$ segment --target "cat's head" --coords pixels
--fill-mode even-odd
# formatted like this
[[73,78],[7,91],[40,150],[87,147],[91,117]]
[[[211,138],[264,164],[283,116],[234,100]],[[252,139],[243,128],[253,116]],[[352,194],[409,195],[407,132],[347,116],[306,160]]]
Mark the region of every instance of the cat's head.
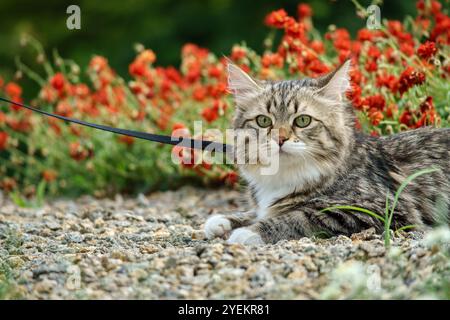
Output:
[[331,170],[342,161],[348,152],[353,140],[354,130],[354,114],[350,105],[346,100],[345,93],[350,87],[349,75],[350,61],[347,61],[331,73],[319,78],[306,78],[299,80],[289,80],[273,82],[254,79],[231,62],[228,66],[229,78],[228,83],[229,89],[233,94],[237,105],[233,122],[234,129],[250,129],[266,137],[265,141],[266,145],[260,143],[259,148],[270,146],[279,158],[280,166],[313,164],[320,171]]

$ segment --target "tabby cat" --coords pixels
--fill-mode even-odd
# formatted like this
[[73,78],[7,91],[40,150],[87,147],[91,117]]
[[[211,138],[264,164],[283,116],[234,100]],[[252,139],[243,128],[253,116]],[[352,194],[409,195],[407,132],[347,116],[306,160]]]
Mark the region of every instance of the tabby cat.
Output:
[[[423,230],[434,224],[439,216],[449,217],[450,203],[450,128],[439,129],[423,128],[383,137],[372,137],[355,130],[355,117],[352,107],[346,100],[345,93],[350,87],[349,74],[351,63],[347,61],[331,73],[319,78],[308,78],[276,82],[255,80],[238,67],[230,63],[228,67],[229,75],[229,89],[233,92],[236,104],[234,129],[253,129],[265,135],[267,144],[275,145],[279,159],[279,169],[274,175],[263,175],[260,170],[260,163],[238,165],[241,176],[247,181],[252,210],[236,214],[211,216],[204,225],[207,238],[228,237],[228,243],[258,244],[273,243],[283,239],[296,239],[325,232],[329,235],[350,235],[373,226],[379,233],[383,232],[383,223],[370,215],[342,210],[320,213],[322,209],[340,205],[351,205],[365,208],[383,215],[388,195],[391,204],[396,190],[407,177],[421,169],[435,167],[438,171],[420,176],[408,185],[401,195],[393,217],[392,229],[412,224]],[[268,133],[275,128],[278,132],[278,139],[274,140]]]

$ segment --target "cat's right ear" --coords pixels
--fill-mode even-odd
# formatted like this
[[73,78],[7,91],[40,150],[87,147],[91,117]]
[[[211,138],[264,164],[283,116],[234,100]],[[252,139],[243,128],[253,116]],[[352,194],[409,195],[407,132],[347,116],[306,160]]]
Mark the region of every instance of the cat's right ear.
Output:
[[262,89],[261,85],[240,68],[234,64],[228,61],[228,89],[234,96],[236,103],[241,106],[259,94]]

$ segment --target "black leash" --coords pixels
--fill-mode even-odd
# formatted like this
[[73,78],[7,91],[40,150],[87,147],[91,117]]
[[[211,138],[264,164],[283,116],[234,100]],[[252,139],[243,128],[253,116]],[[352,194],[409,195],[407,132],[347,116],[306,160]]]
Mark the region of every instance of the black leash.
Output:
[[224,144],[211,141],[199,140],[188,138],[182,138],[136,131],[111,127],[92,123],[72,118],[62,116],[44,111],[21,103],[16,102],[0,97],[0,101],[2,101],[22,107],[43,115],[56,118],[65,121],[70,122],[89,127],[114,133],[122,135],[129,136],[150,141],[190,148],[199,149],[203,150],[208,148],[208,150],[225,153],[231,151],[231,146]]

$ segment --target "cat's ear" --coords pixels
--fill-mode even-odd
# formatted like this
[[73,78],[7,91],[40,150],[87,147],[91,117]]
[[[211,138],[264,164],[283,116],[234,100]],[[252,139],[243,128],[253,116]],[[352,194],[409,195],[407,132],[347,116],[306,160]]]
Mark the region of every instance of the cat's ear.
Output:
[[228,88],[235,98],[237,104],[241,104],[246,102],[257,95],[262,89],[262,88],[258,81],[252,78],[244,71],[233,63],[228,62]]
[[349,73],[351,69],[351,61],[352,60],[348,59],[340,66],[332,72],[318,79],[318,83],[320,88],[319,93],[333,100],[344,101],[345,93],[351,86]]

